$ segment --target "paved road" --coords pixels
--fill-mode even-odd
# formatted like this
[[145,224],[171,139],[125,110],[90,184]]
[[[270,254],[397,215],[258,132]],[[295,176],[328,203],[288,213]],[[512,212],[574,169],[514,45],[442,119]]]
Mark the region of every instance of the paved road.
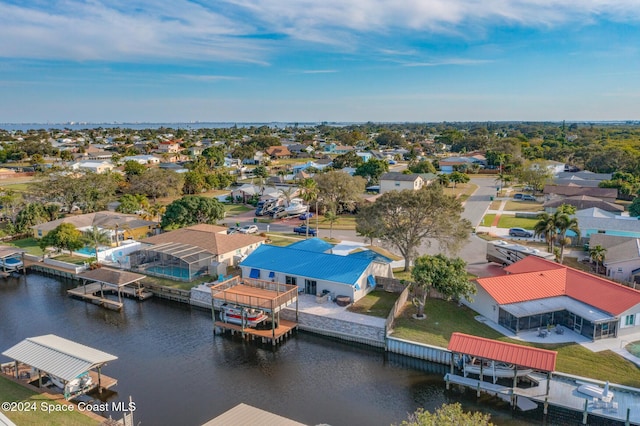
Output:
[[[462,217],[468,219],[474,227],[479,224],[490,204],[492,196],[496,195],[496,185],[493,177],[480,178],[475,176],[470,182],[479,186],[476,192],[467,199]],[[473,234],[468,242],[457,255],[468,263],[470,272],[480,276],[494,275],[500,272],[487,263],[485,255],[486,251],[486,242]],[[291,232],[291,228],[302,223],[296,217],[285,221],[276,222],[269,225],[269,230],[275,232]],[[354,230],[334,230],[332,236],[337,239],[369,243],[365,238],[358,236]],[[247,224],[253,224],[254,212],[248,212],[236,217],[230,218],[225,222],[232,224],[239,222],[241,226]],[[419,255],[428,254],[436,254],[440,252],[436,241],[431,244],[425,243],[418,249]],[[329,229],[319,229],[319,237],[329,237]],[[267,225],[262,223],[256,223],[261,233],[267,231]],[[382,245],[388,250],[395,252],[394,248]],[[311,222],[312,227],[315,227],[315,217]],[[376,245],[383,244],[376,241]]]

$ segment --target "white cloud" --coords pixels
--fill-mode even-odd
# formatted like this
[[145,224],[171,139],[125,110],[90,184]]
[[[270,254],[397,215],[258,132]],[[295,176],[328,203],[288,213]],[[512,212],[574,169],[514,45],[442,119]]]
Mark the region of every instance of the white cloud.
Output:
[[[484,28],[499,24],[537,28],[567,24],[584,25],[599,19],[634,22],[640,21],[640,10],[637,0],[324,0],[176,0],[166,1],[144,0],[72,0],[48,2],[38,0],[11,2],[0,0],[0,57],[73,60],[160,61],[179,59],[206,61],[232,61],[267,64],[274,50],[311,44],[337,47],[344,52],[357,51],[371,41],[371,37],[394,39],[395,34],[456,34],[462,36],[472,32],[482,33]],[[398,40],[393,49],[377,49],[391,56],[411,51]]]

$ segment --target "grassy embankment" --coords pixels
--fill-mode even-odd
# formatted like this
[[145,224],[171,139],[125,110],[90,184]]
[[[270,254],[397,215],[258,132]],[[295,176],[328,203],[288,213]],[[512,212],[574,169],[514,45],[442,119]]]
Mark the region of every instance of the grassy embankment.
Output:
[[33,425],[34,426],[46,425],[51,426],[88,426],[99,425],[98,421],[85,415],[78,411],[68,412],[47,412],[41,408],[48,407],[52,403],[54,407],[62,405],[57,401],[53,400],[44,395],[33,391],[4,377],[0,377],[0,400],[3,402],[20,402],[29,403],[29,408],[35,408],[35,410],[27,411],[2,411],[7,417],[15,423],[21,426]]

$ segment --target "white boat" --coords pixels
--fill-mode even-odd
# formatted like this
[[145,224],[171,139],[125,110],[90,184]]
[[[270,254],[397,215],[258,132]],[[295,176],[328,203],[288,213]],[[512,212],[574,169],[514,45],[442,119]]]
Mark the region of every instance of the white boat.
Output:
[[[493,382],[496,382],[498,378],[505,378],[522,377],[532,373],[534,370],[525,368],[519,369],[515,365],[492,361],[487,361],[482,364],[482,375],[486,377],[493,377]],[[465,378],[469,374],[474,374],[479,376],[481,368],[479,360],[473,359],[469,362],[465,362],[463,368]]]
[[254,309],[239,307],[240,306],[223,303],[221,306],[221,312],[220,317],[222,321],[234,324],[243,325],[249,327],[255,327],[259,324],[268,319],[268,317],[263,311]]
[[309,207],[303,204],[303,200],[298,198],[295,198],[290,201],[289,205],[285,208],[285,212],[289,215],[298,215],[306,212],[308,208]]
[[10,269],[16,269],[21,268],[23,267],[23,263],[20,259],[9,257],[10,258],[0,259],[0,269],[4,267]]
[[609,385],[608,380],[605,384],[604,389],[596,385],[590,384],[585,384],[578,387],[578,392],[582,393],[591,397],[598,398],[603,401],[610,401],[614,397],[614,393],[609,390]]
[[88,372],[85,372],[77,377],[65,383],[62,379],[56,376],[49,374],[49,378],[54,385],[63,390],[65,394],[75,394],[87,390],[93,383],[91,378]]

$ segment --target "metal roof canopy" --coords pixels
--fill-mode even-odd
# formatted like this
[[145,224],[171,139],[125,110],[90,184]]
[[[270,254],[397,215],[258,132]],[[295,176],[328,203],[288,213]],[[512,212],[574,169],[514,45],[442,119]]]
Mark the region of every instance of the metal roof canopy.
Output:
[[131,284],[146,278],[146,276],[144,275],[131,272],[102,267],[97,269],[85,271],[77,275],[80,278],[85,280],[98,282],[107,285],[121,287]]
[[514,364],[521,367],[531,368],[539,371],[550,372],[554,372],[556,363],[557,353],[558,352],[502,342],[456,332],[452,334],[448,347],[450,351],[485,359]]
[[16,255],[17,254],[22,254],[26,251],[16,247],[6,246],[0,246],[0,259],[3,259],[11,257]]
[[[193,245],[178,243],[164,243],[145,248],[140,251],[153,252],[165,254],[175,257],[187,263],[194,263],[205,259],[214,257],[215,255],[209,251]],[[201,254],[205,254],[205,256],[200,256]]]
[[304,424],[275,414],[243,403],[241,403],[215,418],[203,424],[202,426],[246,426],[250,425],[269,426],[303,426]]
[[500,308],[519,318],[535,315],[561,311],[566,310],[594,323],[598,323],[616,321],[616,317],[584,303],[567,296],[557,296],[553,297],[501,305]]
[[55,335],[50,334],[28,338],[3,352],[2,355],[6,356],[42,371],[56,376],[65,381],[69,381],[90,370],[101,366],[107,362],[114,360],[118,357],[101,351]]

